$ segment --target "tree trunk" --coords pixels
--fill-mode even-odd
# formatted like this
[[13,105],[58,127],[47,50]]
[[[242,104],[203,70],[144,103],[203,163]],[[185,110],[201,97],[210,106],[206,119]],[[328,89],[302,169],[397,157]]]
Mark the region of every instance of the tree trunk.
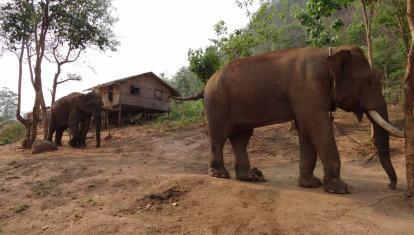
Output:
[[[366,3],[365,0],[361,0],[362,7],[364,19],[365,28],[366,32],[366,38],[368,54],[368,61],[371,68],[372,70],[373,66],[373,62],[372,47],[371,28],[371,24],[372,10],[370,16],[368,16],[366,7]],[[370,136],[372,145],[374,145],[374,127],[372,123],[371,124],[371,132]]]
[[406,32],[405,31],[404,26],[402,20],[399,16],[396,16],[396,19],[398,23],[399,29],[400,34],[404,44],[405,53],[408,53],[409,51],[409,39]]
[[407,196],[414,196],[414,126],[413,113],[414,91],[414,0],[407,0],[407,15],[411,36],[411,44],[410,49],[407,60],[407,64],[405,76],[405,85],[404,83],[405,99],[404,111],[405,117],[405,143],[406,165],[407,187]]
[[366,39],[368,51],[368,61],[372,69],[373,65],[372,47],[371,28],[371,19],[372,15],[370,16],[368,16],[366,7],[366,3],[365,0],[361,0],[362,7],[364,19],[365,28],[366,30]]
[[[39,96],[39,104],[42,117],[43,135],[43,139],[46,140],[47,140],[48,128],[49,121],[48,119],[47,108],[45,102],[43,93],[42,89],[42,85],[41,84],[40,86],[40,91],[41,89]],[[40,85],[41,83],[41,81],[40,80]]]
[[30,140],[28,144],[28,145],[29,150],[32,146],[37,137],[37,131],[39,115],[39,100],[37,96],[35,99],[35,100],[32,112],[32,120],[31,131]]
[[58,79],[60,75],[61,71],[61,67],[59,63],[60,62],[56,62],[58,63],[57,68],[57,70],[54,76],[52,91],[51,96],[52,99],[51,103],[51,107],[52,107],[55,101],[56,97],[57,88],[58,84]]
[[[49,8],[50,0],[46,0],[43,6],[42,5],[43,10],[43,14],[42,19],[40,26],[40,31],[38,40],[36,40],[36,53],[35,76],[35,89],[37,101],[41,109],[43,128],[44,129],[43,138],[45,140],[47,139],[48,129],[48,123],[47,110],[45,102],[42,88],[43,88],[42,84],[41,71],[42,62],[44,57],[46,40],[46,36],[50,25]],[[37,35],[34,36],[37,37]]]
[[18,56],[19,62],[18,83],[18,97],[16,115],[16,119],[25,126],[26,134],[25,133],[25,138],[22,143],[22,148],[27,149],[31,148],[30,140],[31,134],[31,123],[27,120],[21,116],[21,90],[22,78],[23,72],[22,74],[23,68],[23,60],[25,44],[25,42],[23,39],[20,55]]
[[397,21],[399,29],[399,32],[403,41],[404,45],[405,53],[408,54],[409,50],[409,37],[407,33],[406,29],[404,26],[404,18],[406,15],[406,10],[403,1],[397,0],[393,0],[392,2],[397,12],[395,15],[395,17]]

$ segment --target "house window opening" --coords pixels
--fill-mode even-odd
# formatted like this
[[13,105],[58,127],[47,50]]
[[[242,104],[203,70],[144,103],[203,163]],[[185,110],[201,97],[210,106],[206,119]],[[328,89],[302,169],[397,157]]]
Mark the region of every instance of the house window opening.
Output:
[[131,95],[139,95],[140,93],[140,88],[136,86],[132,85],[131,84],[130,91]]
[[110,86],[108,90],[108,99],[111,103],[113,100],[113,95],[114,91],[113,86]]

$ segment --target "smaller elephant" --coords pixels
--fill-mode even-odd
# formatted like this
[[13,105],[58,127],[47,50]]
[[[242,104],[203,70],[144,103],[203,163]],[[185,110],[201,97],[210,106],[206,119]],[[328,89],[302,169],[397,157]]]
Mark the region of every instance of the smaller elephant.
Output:
[[58,147],[62,145],[61,141],[63,133],[69,127],[71,136],[69,143],[71,147],[79,148],[86,147],[86,136],[91,124],[91,118],[93,117],[95,121],[96,143],[97,149],[100,145],[100,135],[102,119],[102,114],[103,104],[100,96],[93,92],[85,94],[79,93],[73,93],[61,98],[54,103],[51,112],[51,116],[48,136],[48,140],[52,142],[53,135],[56,131],[55,139],[55,143]]

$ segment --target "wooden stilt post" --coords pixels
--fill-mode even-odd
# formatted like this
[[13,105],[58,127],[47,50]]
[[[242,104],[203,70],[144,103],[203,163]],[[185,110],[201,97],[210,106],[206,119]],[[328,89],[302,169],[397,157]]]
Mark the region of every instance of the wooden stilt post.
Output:
[[120,104],[118,114],[118,126],[120,127],[121,126],[122,116],[122,107]]

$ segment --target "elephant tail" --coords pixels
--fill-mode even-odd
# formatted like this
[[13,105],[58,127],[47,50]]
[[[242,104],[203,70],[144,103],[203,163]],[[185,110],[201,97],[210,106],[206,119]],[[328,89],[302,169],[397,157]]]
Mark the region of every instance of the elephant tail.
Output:
[[204,94],[204,90],[203,90],[197,94],[193,95],[194,96],[184,97],[178,97],[170,96],[170,98],[177,100],[181,100],[185,101],[192,100],[198,100],[203,98]]

